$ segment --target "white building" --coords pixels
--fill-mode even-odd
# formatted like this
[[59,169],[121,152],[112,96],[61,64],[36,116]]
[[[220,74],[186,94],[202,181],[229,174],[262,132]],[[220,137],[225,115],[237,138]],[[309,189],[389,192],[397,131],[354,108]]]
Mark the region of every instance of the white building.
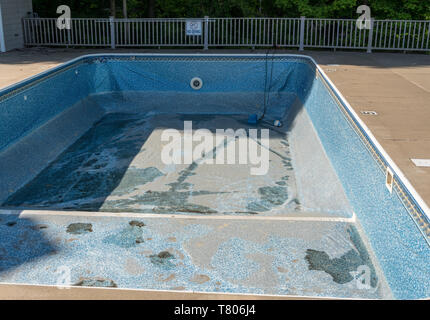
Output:
[[0,0],[0,52],[5,52],[17,48],[22,48],[24,45],[23,31],[21,18],[26,17],[29,12],[32,12],[32,0]]

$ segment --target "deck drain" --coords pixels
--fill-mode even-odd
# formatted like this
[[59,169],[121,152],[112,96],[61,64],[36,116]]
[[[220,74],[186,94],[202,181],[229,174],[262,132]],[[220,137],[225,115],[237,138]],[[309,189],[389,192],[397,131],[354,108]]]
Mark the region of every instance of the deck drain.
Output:
[[421,167],[430,167],[430,159],[411,159],[411,161],[416,165],[414,166]]
[[361,114],[368,115],[377,115],[379,114],[375,111],[364,110],[359,112],[361,112]]

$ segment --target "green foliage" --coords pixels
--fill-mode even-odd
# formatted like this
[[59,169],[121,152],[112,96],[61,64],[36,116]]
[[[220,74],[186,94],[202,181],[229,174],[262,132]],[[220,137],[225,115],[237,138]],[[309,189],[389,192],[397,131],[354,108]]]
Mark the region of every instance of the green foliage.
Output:
[[218,17],[233,17],[254,16],[258,15],[258,0],[179,0],[156,0],[156,13],[158,17],[201,17],[205,16]]
[[379,19],[402,19],[425,20],[430,19],[430,0],[369,0],[369,5],[372,10],[372,16]]
[[[68,5],[71,9],[72,18],[85,17],[109,17],[109,12],[110,4],[109,0],[100,0],[96,1],[92,0],[33,0],[33,11],[37,13],[41,17],[57,17],[56,8],[61,5]],[[117,3],[120,4],[120,0],[116,0]]]
[[[155,17],[202,17],[206,15],[212,17],[256,17],[260,16],[281,17],[298,17],[302,16],[324,18],[357,18],[356,8],[362,4],[370,5],[372,16],[377,19],[408,19],[421,20],[430,19],[430,0],[155,0]],[[42,17],[56,17],[56,7],[63,4],[71,6],[72,17],[109,17],[110,0],[33,0],[33,9]],[[148,17],[148,0],[127,0],[129,18]],[[122,17],[122,0],[116,0],[117,17]]]
[[317,18],[353,18],[357,17],[356,10],[359,1],[353,0],[336,0],[332,1],[328,0],[275,0],[275,5],[284,12],[287,16],[296,17],[303,16]]

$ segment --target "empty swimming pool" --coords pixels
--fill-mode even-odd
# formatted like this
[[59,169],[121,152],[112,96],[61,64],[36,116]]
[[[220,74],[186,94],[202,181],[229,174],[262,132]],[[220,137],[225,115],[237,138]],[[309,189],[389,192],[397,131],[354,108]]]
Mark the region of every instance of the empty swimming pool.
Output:
[[278,54],[248,55],[108,54],[84,56],[0,91],[0,253],[0,282],[18,284],[94,286],[138,289],[349,298],[424,298],[430,296],[430,260],[428,208],[330,81],[310,57]]

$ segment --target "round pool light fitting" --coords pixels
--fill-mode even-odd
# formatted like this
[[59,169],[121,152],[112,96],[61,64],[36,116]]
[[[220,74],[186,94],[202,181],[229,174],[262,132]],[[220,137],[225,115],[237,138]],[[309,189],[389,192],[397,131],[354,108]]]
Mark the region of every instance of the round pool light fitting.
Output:
[[195,77],[191,79],[190,84],[191,88],[195,89],[193,90],[198,90],[202,88],[203,83],[202,79],[198,77]]

